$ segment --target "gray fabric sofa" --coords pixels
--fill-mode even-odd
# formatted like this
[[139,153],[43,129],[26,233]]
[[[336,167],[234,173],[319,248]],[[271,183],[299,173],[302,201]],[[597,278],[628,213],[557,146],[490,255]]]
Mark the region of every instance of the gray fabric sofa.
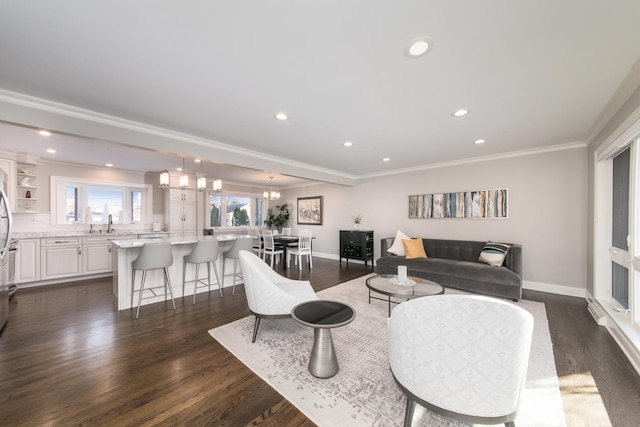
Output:
[[407,265],[408,276],[415,276],[431,280],[447,288],[453,288],[476,293],[506,298],[518,301],[522,296],[522,246],[517,244],[511,244],[503,266],[497,267],[478,262],[479,256],[486,242],[453,240],[429,239],[422,239],[428,259],[407,259],[403,256],[398,256],[388,253],[387,249],[393,244],[394,238],[382,238],[381,243],[381,251],[382,257],[376,261],[376,270],[378,274],[397,274],[397,265]]

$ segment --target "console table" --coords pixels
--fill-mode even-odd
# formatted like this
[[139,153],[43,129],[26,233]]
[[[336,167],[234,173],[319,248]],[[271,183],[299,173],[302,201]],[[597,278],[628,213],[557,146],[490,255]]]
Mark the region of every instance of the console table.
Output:
[[368,259],[371,259],[371,263],[373,268],[374,252],[374,248],[373,244],[374,240],[374,232],[370,230],[340,230],[340,246],[339,251],[341,264],[342,258],[346,258],[347,266],[350,258],[363,260],[366,268]]

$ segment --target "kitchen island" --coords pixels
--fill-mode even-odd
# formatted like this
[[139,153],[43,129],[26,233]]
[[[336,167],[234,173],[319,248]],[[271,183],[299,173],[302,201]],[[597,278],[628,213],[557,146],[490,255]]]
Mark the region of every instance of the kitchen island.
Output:
[[[224,277],[225,265],[224,252],[232,247],[235,240],[242,237],[252,238],[246,235],[225,234],[221,235],[198,237],[179,237],[155,239],[151,240],[145,239],[115,240],[111,242],[114,254],[113,271],[113,290],[118,310],[123,310],[131,308],[132,274],[131,262],[137,258],[143,245],[165,242],[171,243],[173,256],[173,264],[168,268],[169,272],[173,294],[176,299],[188,295],[193,295],[194,282],[186,284],[184,295],[182,290],[183,266],[183,257],[191,252],[198,240],[216,240],[220,242],[218,262],[218,267],[224,287],[233,285],[233,277],[229,276],[225,282]],[[151,270],[147,272],[146,280],[150,285],[163,284],[162,270]],[[192,264],[187,264],[186,281],[194,280],[196,267]],[[142,305],[165,301],[164,294],[156,297],[142,299]],[[200,268],[200,278],[206,278],[206,268]],[[209,290],[205,287],[198,288],[198,294]],[[136,282],[138,285],[142,273],[138,273]],[[216,282],[212,268],[212,284]],[[228,268],[233,269],[232,259]]]

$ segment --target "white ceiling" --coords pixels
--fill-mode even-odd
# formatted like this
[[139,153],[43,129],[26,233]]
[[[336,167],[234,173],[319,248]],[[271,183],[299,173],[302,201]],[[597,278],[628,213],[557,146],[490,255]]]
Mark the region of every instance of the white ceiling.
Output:
[[[636,0],[506,1],[502,0],[308,1],[285,0],[259,1],[95,1],[72,0],[58,1],[3,2],[0,8],[0,88],[197,137],[213,147],[223,144],[315,169],[356,178],[440,163],[588,141],[611,100],[640,59],[640,3]],[[403,53],[409,41],[424,35],[435,41],[432,50],[424,57],[409,60]],[[462,106],[472,111],[464,118],[453,118],[451,113]],[[287,122],[276,121],[272,116],[282,110],[291,117]],[[188,156],[177,143],[169,152]],[[159,168],[147,161],[136,167]],[[488,141],[480,146],[472,143],[479,137]],[[347,140],[354,142],[350,149],[341,145]],[[237,156],[231,163],[243,164]],[[263,182],[268,172],[260,171]]]

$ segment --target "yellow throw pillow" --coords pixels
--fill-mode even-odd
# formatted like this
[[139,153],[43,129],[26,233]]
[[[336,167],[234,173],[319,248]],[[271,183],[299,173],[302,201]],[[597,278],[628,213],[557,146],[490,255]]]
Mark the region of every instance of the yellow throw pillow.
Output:
[[405,246],[406,258],[408,259],[423,258],[427,258],[426,252],[425,252],[423,244],[423,240],[420,238],[416,238],[418,239],[403,240],[404,248]]

